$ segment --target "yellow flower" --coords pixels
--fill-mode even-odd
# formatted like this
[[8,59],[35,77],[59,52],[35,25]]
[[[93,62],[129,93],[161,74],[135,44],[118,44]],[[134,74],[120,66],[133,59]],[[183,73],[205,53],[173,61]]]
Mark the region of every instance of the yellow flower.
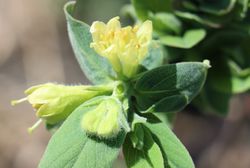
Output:
[[[53,125],[65,120],[77,107],[86,101],[98,95],[111,94],[112,90],[111,86],[85,86],[87,85],[71,86],[59,85],[51,83],[34,86],[26,90],[25,93],[28,97],[18,100],[12,101],[12,105],[20,103],[24,101],[28,101],[37,111],[36,114],[39,119],[38,123],[41,123],[41,119],[45,121],[47,124],[51,124]],[[36,124],[29,130],[31,131],[38,125]]]
[[122,109],[122,105],[119,101],[118,99],[110,97],[106,98],[104,98],[95,108],[89,111],[85,114],[84,115],[81,122],[82,128],[89,134],[96,135],[103,138],[108,138],[113,137],[117,135],[121,129],[121,118],[123,113]]
[[152,21],[146,21],[140,26],[137,25],[133,27],[129,26],[122,28],[119,21],[119,17],[115,17],[106,24],[102,22],[97,21],[92,24],[90,31],[92,35],[93,41],[90,45],[100,55],[107,58],[111,64],[113,68],[118,74],[129,78],[133,76],[137,73],[138,67],[148,53],[148,47],[152,37]]

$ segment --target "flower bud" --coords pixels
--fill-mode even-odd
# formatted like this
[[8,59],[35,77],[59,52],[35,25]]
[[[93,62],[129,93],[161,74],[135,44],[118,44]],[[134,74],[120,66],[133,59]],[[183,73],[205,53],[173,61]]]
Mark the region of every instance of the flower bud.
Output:
[[117,72],[118,76],[123,76],[127,78],[133,77],[137,72],[139,65],[144,59],[148,52],[148,47],[152,37],[152,21],[145,21],[141,26],[137,26],[133,27],[129,26],[122,28],[119,21],[119,17],[115,17],[106,24],[102,22],[95,21],[92,25],[90,31],[92,34],[93,42],[89,45],[100,55],[107,58],[111,64],[114,70]]
[[120,131],[123,124],[122,123],[123,111],[121,102],[117,99],[113,97],[107,97],[109,98],[104,98],[95,108],[87,112],[83,116],[81,124],[84,131],[91,135],[96,135],[103,138],[107,138],[116,136]]
[[27,96],[26,98],[14,101],[11,101],[13,105],[20,103],[27,100],[37,111],[36,116],[44,120],[49,124],[55,124],[64,120],[81,104],[86,101],[96,96],[106,94],[112,94],[112,89],[107,86],[106,88],[103,86],[97,87],[99,86],[86,86],[82,85],[76,86],[71,86],[59,85],[51,83],[34,86],[26,90],[25,93]]

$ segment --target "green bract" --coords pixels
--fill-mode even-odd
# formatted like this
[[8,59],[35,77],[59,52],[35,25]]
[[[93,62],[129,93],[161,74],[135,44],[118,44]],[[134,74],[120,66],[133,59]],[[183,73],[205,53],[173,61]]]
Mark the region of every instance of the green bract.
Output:
[[[186,62],[174,64],[162,65],[165,53],[163,47],[159,41],[151,41],[152,31],[151,21],[146,22],[140,26],[121,28],[120,23],[117,17],[110,20],[107,25],[101,22],[94,22],[90,31],[90,26],[75,18],[73,14],[80,8],[79,3],[68,2],[64,9],[67,20],[69,37],[76,57],[87,78],[95,85],[66,86],[62,85],[48,84],[32,87],[26,91],[28,101],[38,110],[37,115],[48,124],[48,128],[55,126],[59,128],[52,137],[40,163],[38,168],[111,168],[122,147],[128,168],[194,168],[193,162],[188,152],[171,130],[159,114],[168,114],[182,110],[186,105],[192,101],[204,85],[210,64],[208,60],[201,62]],[[205,31],[198,29],[192,29],[181,38],[177,37],[173,41],[178,41],[183,48],[189,48],[205,37]],[[169,31],[180,32],[175,28],[182,28],[180,23],[174,15],[157,14],[154,19],[162,21],[158,26],[162,28],[166,23],[162,20],[166,18],[176,24],[165,28]],[[169,6],[157,6],[159,2],[151,4],[162,11],[170,10]],[[151,13],[146,16],[154,17]],[[192,38],[195,33],[195,39]]]

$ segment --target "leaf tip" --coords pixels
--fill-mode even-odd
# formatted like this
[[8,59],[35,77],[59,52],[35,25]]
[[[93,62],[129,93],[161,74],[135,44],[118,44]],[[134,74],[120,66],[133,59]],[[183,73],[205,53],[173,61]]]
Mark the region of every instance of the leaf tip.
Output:
[[211,68],[211,65],[209,60],[205,59],[204,61],[203,59],[203,64],[207,69]]

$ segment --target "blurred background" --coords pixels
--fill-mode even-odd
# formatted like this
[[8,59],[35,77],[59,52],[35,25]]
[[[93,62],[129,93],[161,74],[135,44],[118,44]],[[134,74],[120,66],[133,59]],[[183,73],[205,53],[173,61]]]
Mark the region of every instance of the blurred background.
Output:
[[[41,1],[27,0],[0,0],[0,168],[33,168],[37,167],[39,161],[47,145],[50,135],[42,125],[30,136],[27,132],[27,128],[33,125],[37,119],[34,114],[33,110],[29,104],[21,104],[15,107],[11,107],[10,102],[11,100],[24,97],[23,91],[33,85],[49,82],[53,82],[69,84],[88,84],[87,80],[81,71],[75,59],[68,39],[64,14],[62,9],[66,0],[45,0]],[[175,124],[174,129],[177,135],[186,146],[190,152],[198,168],[250,168],[250,124],[249,120],[250,116],[250,98],[246,95],[240,95],[235,97],[231,101],[230,112],[228,117],[224,119],[212,116],[197,113],[190,108],[185,111],[178,114]],[[106,21],[115,16],[119,15],[121,7],[130,0],[86,0],[83,12],[83,18],[86,23],[90,23],[96,20]],[[122,156],[119,157],[120,161],[116,162],[114,167],[118,168],[123,167]]]

